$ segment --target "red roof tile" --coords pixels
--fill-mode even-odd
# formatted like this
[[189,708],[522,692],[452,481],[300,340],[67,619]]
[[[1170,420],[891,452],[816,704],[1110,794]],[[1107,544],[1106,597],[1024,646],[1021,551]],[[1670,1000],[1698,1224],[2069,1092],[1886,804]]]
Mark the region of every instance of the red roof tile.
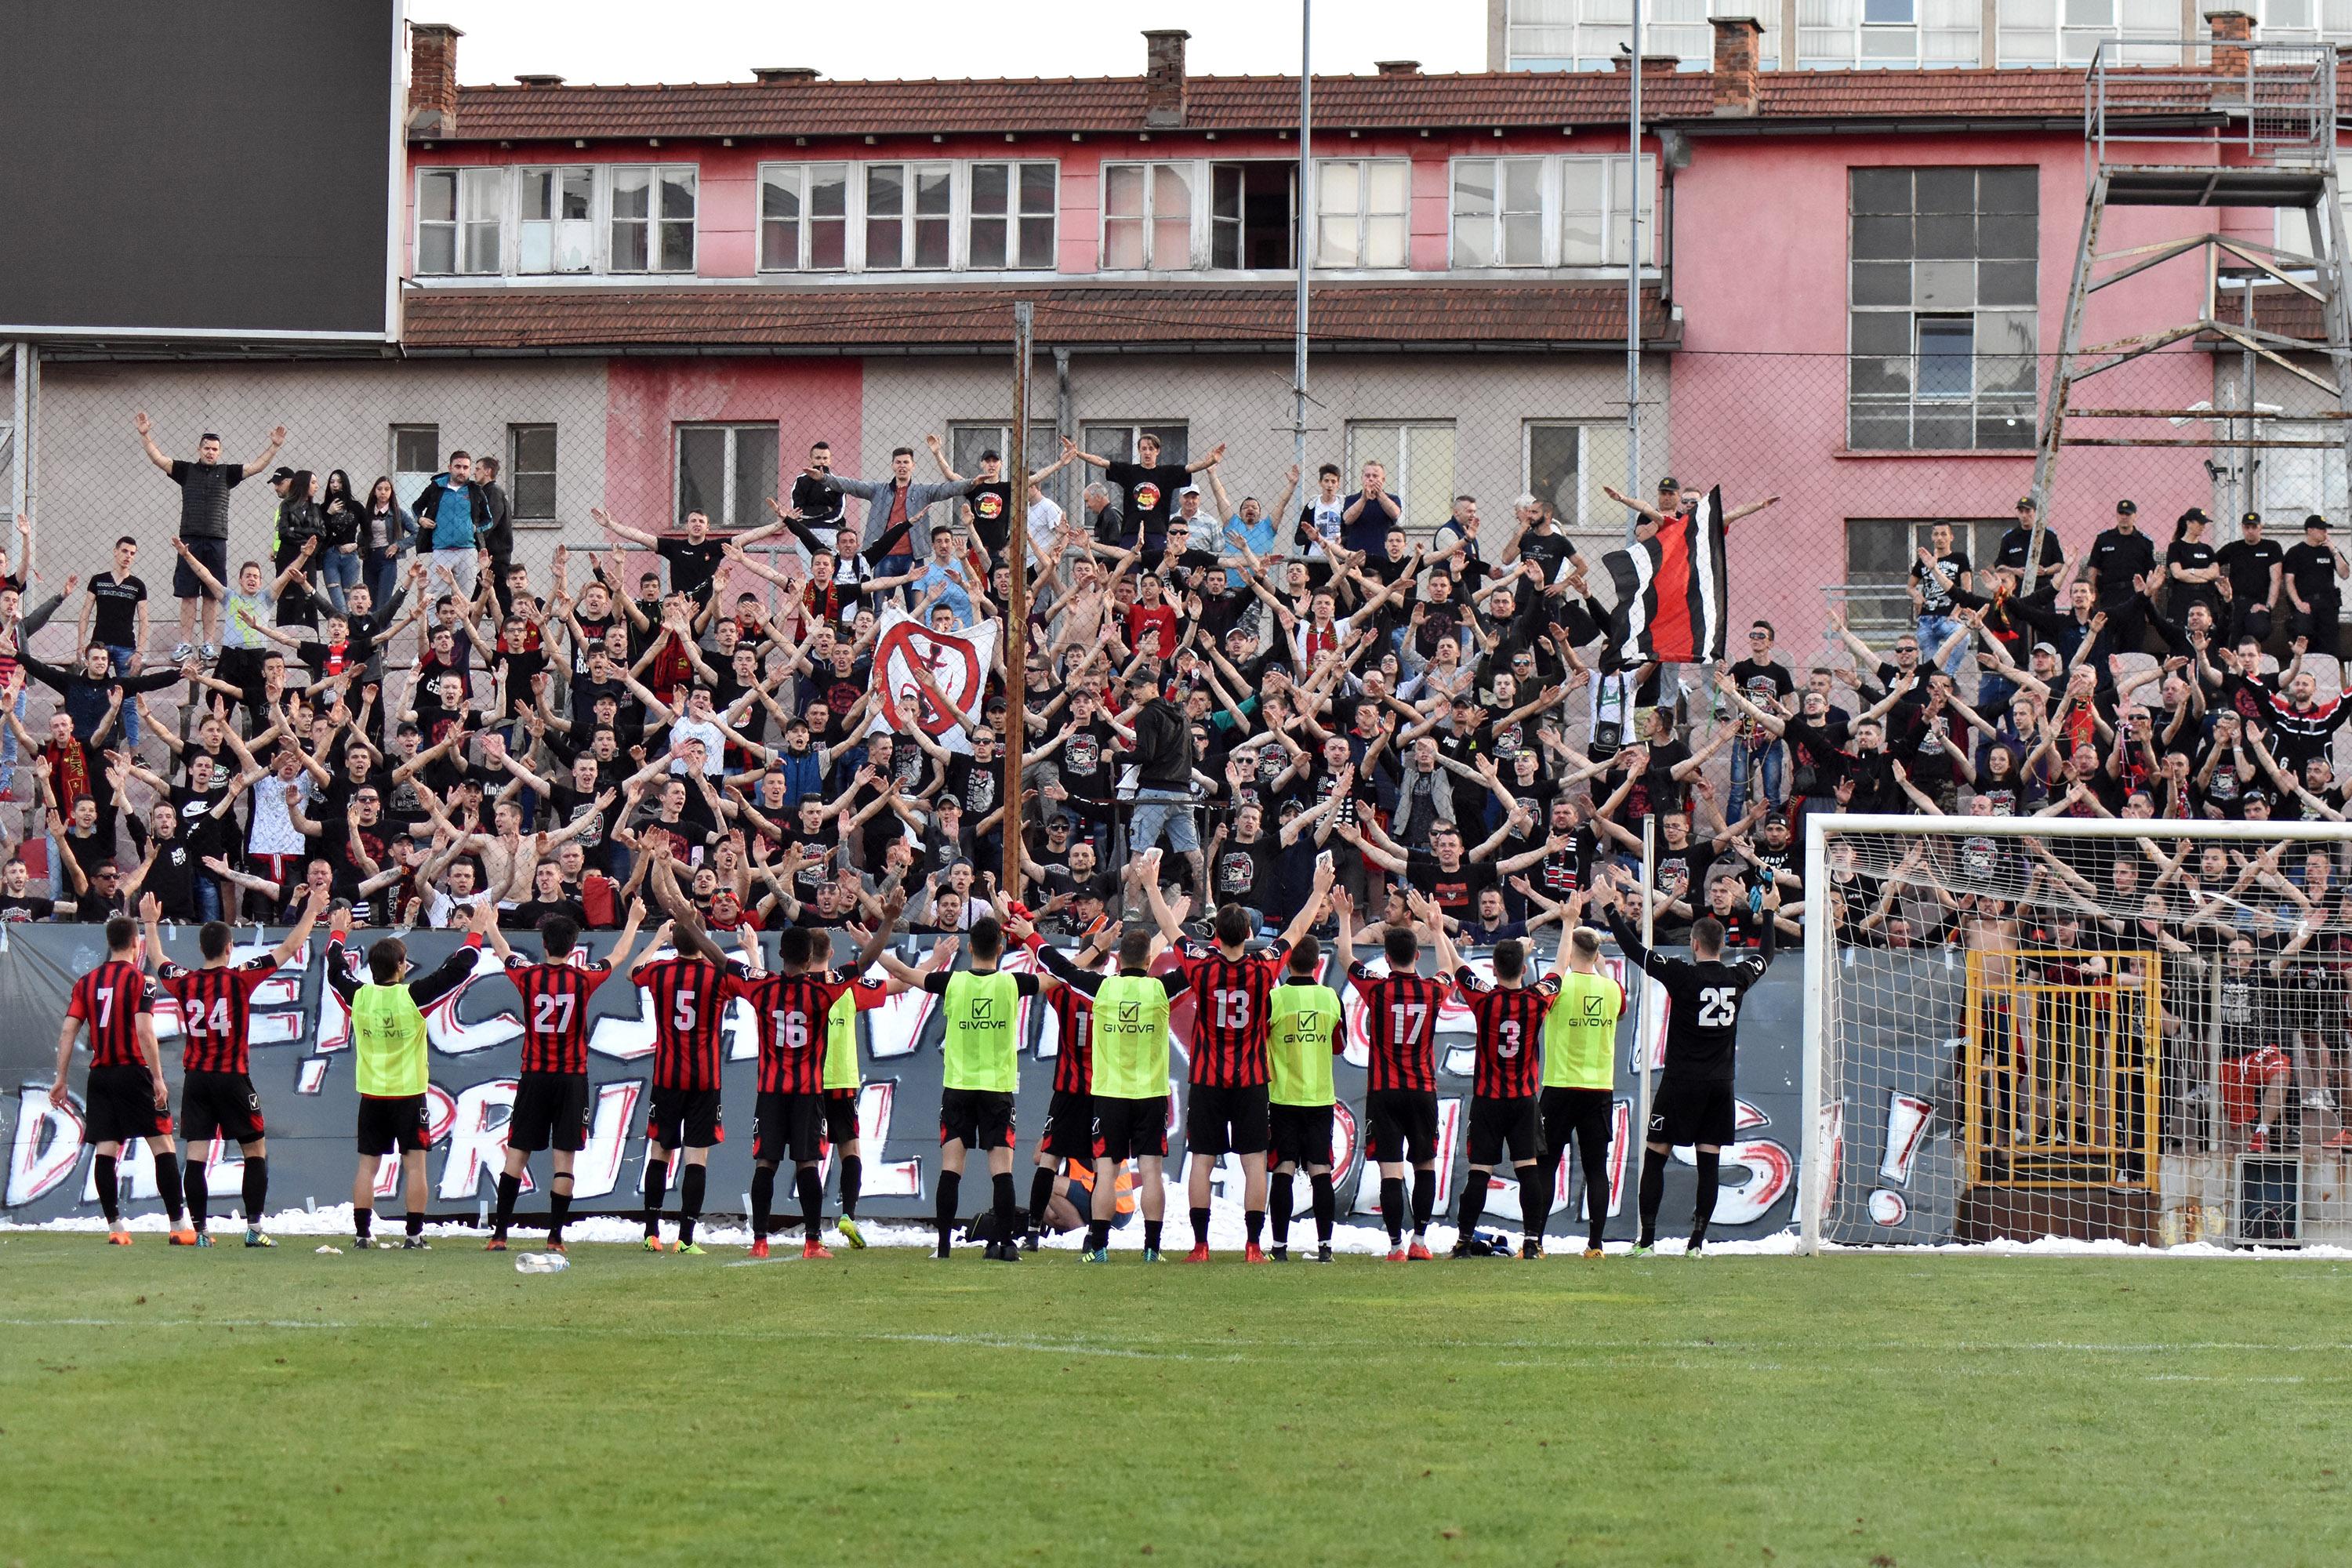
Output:
[[[1287,287],[1161,287],[931,289],[764,287],[650,289],[422,289],[405,294],[403,342],[410,353],[723,351],[808,353],[971,349],[1010,345],[1012,301],[1035,300],[1037,342],[1045,346],[1210,346],[1288,343],[1293,331],[1294,293]],[[1313,288],[1310,329],[1318,343],[1428,349],[1514,344],[1550,347],[1622,345],[1625,335],[1624,292],[1610,285],[1336,284]],[[1653,288],[1643,291],[1643,339],[1670,347],[1677,328]]]

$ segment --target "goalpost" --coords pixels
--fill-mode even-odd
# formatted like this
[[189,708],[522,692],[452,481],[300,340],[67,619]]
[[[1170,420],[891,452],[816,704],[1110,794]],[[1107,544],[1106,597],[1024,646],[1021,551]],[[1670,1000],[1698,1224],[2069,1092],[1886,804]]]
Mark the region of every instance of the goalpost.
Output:
[[2191,1240],[2245,1246],[2352,1243],[2352,880],[2346,874],[2352,823],[1815,814],[1806,817],[1801,1157],[1797,1204],[1801,1247],[2065,1238],[2169,1245]]

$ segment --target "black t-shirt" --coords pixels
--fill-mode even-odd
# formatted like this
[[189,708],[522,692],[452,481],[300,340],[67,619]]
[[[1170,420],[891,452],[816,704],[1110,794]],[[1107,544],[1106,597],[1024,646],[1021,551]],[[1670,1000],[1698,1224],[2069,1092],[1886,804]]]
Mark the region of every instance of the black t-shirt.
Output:
[[1245,843],[1229,837],[1219,847],[1211,875],[1217,900],[1264,910],[1274,885],[1279,847],[1277,838],[1261,832],[1259,837]]
[[2096,572],[2096,603],[2103,607],[2111,607],[2127,601],[2136,591],[2133,579],[2154,570],[2157,558],[2154,544],[2147,535],[2136,530],[2128,535],[2118,529],[2111,528],[2101,532],[2093,542],[2088,558],[2089,566]]
[[[1767,712],[1778,713],[1778,702],[1795,690],[1792,676],[1788,667],[1776,660],[1760,661],[1750,658],[1738,661],[1731,666],[1729,673],[1751,702]],[[1742,714],[1744,733],[1751,740],[1762,739],[1763,726]]]
[[[2048,580],[2026,581],[2025,571],[2032,530],[2022,527],[2013,527],[2004,532],[1997,549],[1994,565],[2011,570],[2019,574],[2019,593],[2027,595],[2053,593]],[[2063,560],[2063,549],[2054,529],[2044,527],[2039,563],[2044,570],[2058,565]]]
[[559,915],[572,920],[582,930],[590,927],[583,905],[574,899],[564,897],[551,900],[531,900],[500,911],[497,922],[503,931],[536,931],[544,919]]
[[[2215,565],[2218,553],[2206,542],[2183,539],[2173,541],[2168,547],[2165,557],[2168,567],[2177,565],[2188,570],[2199,570]],[[2216,584],[2170,581],[2169,591],[2176,616],[2192,603],[2203,602],[2210,605],[2221,602]]]
[[977,484],[968,496],[973,534],[993,560],[1002,557],[1009,538],[1012,489],[1009,481]]
[[18,923],[31,921],[47,921],[53,919],[56,904],[49,899],[27,896],[22,897],[0,894],[0,923]]
[[1464,860],[1454,871],[1444,871],[1433,854],[1416,850],[1408,856],[1407,878],[1414,887],[1431,898],[1444,912],[1465,921],[1474,917],[1479,894],[1486,888],[1499,886],[1499,879],[1490,862]]
[[1123,488],[1127,494],[1126,524],[1130,532],[1139,526],[1148,538],[1163,535],[1177,496],[1192,481],[1188,468],[1181,464],[1163,464],[1148,468],[1130,462],[1111,462],[1105,470],[1107,481]]
[[705,596],[723,559],[724,540],[712,534],[698,544],[686,539],[664,537],[656,541],[656,552],[669,564],[671,591],[701,598]]
[[227,540],[228,534],[228,492],[245,479],[242,464],[205,463],[176,458],[171,465],[170,478],[182,488],[180,538]]
[[2339,599],[2334,552],[2330,545],[2313,545],[2306,541],[2284,551],[2283,562],[2286,577],[2293,582],[2304,601],[2311,605],[2336,604]]
[[119,577],[111,572],[99,573],[89,580],[88,590],[94,602],[92,640],[112,647],[131,647],[137,643],[137,607],[148,599],[148,590],[142,580],[135,575]]
[[1956,550],[1937,556],[1948,586],[1939,585],[1935,575],[1915,562],[1910,570],[1910,579],[1918,584],[1922,595],[1921,614],[1927,616],[1945,616],[1951,615],[1954,607],[1951,588],[1958,586],[1963,574],[1971,572],[1970,563],[1966,552]]
[[2230,584],[2234,602],[2242,607],[2267,604],[2271,590],[2270,571],[2283,561],[2284,552],[2278,542],[2266,538],[2257,542],[2241,539],[2223,545],[2215,552],[2214,559],[2221,566]]

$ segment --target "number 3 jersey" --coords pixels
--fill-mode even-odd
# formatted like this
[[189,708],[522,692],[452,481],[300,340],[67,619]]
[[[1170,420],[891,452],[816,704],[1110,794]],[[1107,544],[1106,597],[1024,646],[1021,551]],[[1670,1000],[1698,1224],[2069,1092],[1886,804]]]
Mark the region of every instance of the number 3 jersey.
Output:
[[1664,1073],[1685,1081],[1731,1083],[1735,1080],[1735,1055],[1740,1008],[1745,991],[1762,978],[1774,952],[1775,925],[1769,919],[1761,923],[1761,950],[1737,962],[1678,960],[1645,950],[1633,931],[1613,909],[1609,915],[1610,931],[1629,960],[1664,985],[1669,999]]
[[1369,1090],[1400,1089],[1434,1092],[1436,1088],[1433,1045],[1438,1013],[1450,989],[1450,982],[1411,973],[1378,975],[1360,962],[1349,968],[1349,984],[1365,1005],[1369,1041]]
[[1546,1016],[1559,991],[1558,981],[1547,978],[1535,984],[1507,987],[1492,985],[1466,965],[1456,971],[1453,988],[1475,1019],[1475,1054],[1473,1092],[1477,1097],[1504,1099],[1534,1096],[1540,1087],[1541,1055],[1538,1048]]

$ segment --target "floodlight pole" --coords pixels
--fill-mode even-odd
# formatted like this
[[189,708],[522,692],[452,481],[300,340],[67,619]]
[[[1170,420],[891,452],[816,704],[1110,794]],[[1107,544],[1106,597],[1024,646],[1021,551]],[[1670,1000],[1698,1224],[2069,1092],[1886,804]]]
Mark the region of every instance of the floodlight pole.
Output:
[[1301,0],[1301,43],[1298,121],[1299,131],[1295,226],[1296,297],[1294,342],[1294,463],[1302,477],[1307,473],[1306,433],[1307,429],[1311,219],[1312,189],[1311,133],[1311,0]]
[[37,404],[36,386],[38,371],[37,348],[32,342],[20,340],[13,345],[11,484],[8,506],[10,516],[31,516],[35,494],[32,435]]
[[998,652],[1006,671],[1007,706],[1000,763],[1003,810],[1003,867],[998,886],[1004,898],[1013,899],[1020,892],[1024,840],[1021,758],[1025,751],[1025,668],[1028,642],[1028,416],[1034,340],[1034,302],[1020,300],[1013,305],[1013,407],[1011,426],[1011,502],[1006,550],[1010,564],[1008,601]]
[[[1627,496],[1641,495],[1639,405],[1641,385],[1640,299],[1640,231],[1639,201],[1641,177],[1643,16],[1642,0],[1632,0],[1632,35],[1633,58],[1629,74],[1629,173],[1628,183],[1629,245],[1626,279],[1627,341],[1626,352]],[[1628,523],[1628,543],[1632,542],[1639,513]]]

